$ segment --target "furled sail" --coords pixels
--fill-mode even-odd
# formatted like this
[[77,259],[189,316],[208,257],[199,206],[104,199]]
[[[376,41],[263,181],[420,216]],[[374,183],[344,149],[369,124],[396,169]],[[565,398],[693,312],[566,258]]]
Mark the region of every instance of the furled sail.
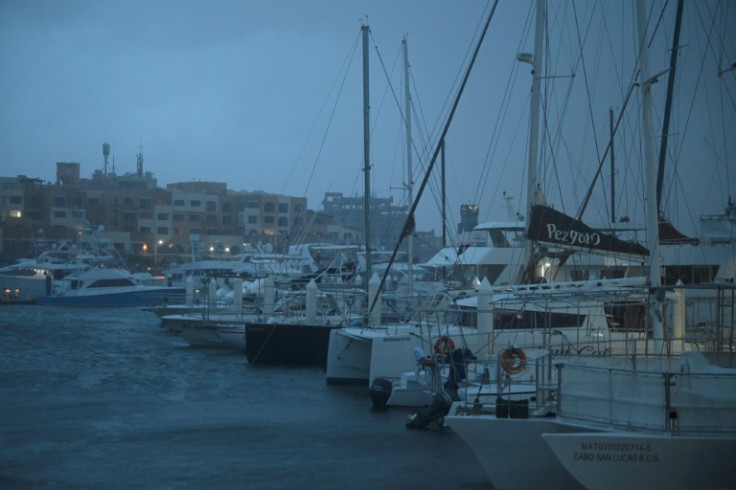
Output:
[[637,256],[649,256],[649,250],[639,243],[622,240],[610,234],[591,228],[579,220],[564,214],[547,206],[533,205],[527,231],[527,239],[565,249],[604,254],[621,254]]

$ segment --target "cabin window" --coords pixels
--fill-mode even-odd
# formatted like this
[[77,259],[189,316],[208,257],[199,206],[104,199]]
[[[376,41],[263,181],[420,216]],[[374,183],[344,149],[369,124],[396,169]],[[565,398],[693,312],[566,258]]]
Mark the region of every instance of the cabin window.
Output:
[[606,304],[604,308],[608,324],[609,330],[613,332],[646,332],[648,311],[646,305],[639,302],[632,302],[620,301]]
[[88,288],[117,287],[126,286],[135,286],[135,283],[128,279],[124,278],[115,278],[113,279],[103,279],[95,281],[88,286]]

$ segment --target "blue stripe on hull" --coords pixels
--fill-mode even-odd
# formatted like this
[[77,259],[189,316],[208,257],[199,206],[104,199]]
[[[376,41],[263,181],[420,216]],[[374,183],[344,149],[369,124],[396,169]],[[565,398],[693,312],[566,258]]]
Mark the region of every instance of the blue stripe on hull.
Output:
[[46,296],[38,298],[38,304],[46,305],[65,306],[146,306],[158,305],[164,303],[176,303],[180,302],[184,299],[185,291],[184,289],[175,288],[171,291],[151,292],[133,292],[93,295],[94,296]]

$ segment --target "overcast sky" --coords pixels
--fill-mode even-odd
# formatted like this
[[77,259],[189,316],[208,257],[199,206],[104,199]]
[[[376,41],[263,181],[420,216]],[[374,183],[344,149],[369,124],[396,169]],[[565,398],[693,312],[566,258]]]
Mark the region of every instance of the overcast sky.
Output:
[[[243,0],[71,1],[7,0],[0,3],[0,35],[2,66],[0,81],[0,176],[26,175],[54,182],[57,161],[80,163],[83,178],[104,167],[101,143],[109,141],[117,175],[136,171],[136,155],[142,147],[145,171],[152,172],[160,184],[195,180],[225,182],[232,189],[306,196],[311,209],[319,209],[325,191],[363,196],[363,141],[361,24],[370,25],[372,194],[405,202],[406,146],[400,111],[403,107],[401,38],[408,37],[413,112],[415,194],[482,24],[490,9],[488,1],[383,0]],[[548,87],[545,94],[546,130],[540,170],[547,199],[558,208],[576,215],[608,140],[610,107],[619,114],[636,66],[633,2],[554,1],[549,5]],[[455,227],[461,203],[479,203],[481,220],[505,219],[503,192],[513,197],[516,209],[524,208],[531,68],[514,60],[518,52],[533,50],[533,2],[501,0],[448,134],[446,186],[451,229]],[[734,168],[736,155],[736,70],[718,76],[718,70],[736,62],[736,8],[732,2],[687,2],[682,34],[677,87],[665,197],[670,215],[689,233],[700,213],[720,213],[729,196],[736,196]],[[634,92],[616,146],[617,216],[637,214],[642,202],[638,94]],[[663,71],[668,65],[674,13],[672,4],[662,18],[651,56],[652,71]],[[417,219],[417,229],[440,231],[437,180],[423,196]],[[586,213],[590,222],[602,222],[610,215],[609,164]],[[667,75],[654,88],[656,127],[660,130]],[[656,16],[664,2],[654,1]]]

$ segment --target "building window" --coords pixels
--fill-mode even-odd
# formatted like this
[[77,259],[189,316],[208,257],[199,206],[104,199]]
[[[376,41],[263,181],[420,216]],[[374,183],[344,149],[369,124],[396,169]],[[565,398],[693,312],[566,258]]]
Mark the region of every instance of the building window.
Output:
[[201,205],[201,201],[199,200],[194,200],[190,201],[190,206],[193,207],[200,207]]
[[174,200],[173,204],[174,206],[178,206],[183,207],[185,204],[184,200],[180,199],[176,199],[178,200]]
[[130,221],[135,220],[136,216],[135,213],[131,212],[123,212],[122,215],[122,219],[125,221]]
[[288,227],[288,218],[284,217],[279,217],[278,220],[278,226],[281,227]]
[[229,202],[224,202],[222,208],[223,212],[231,212],[232,210],[232,204]]
[[89,198],[88,201],[88,205],[93,205],[91,206],[98,205],[101,203],[99,198]]
[[184,214],[174,213],[172,218],[174,222],[175,221],[183,221],[184,219]]
[[169,233],[169,228],[167,227],[157,227],[157,234],[160,235],[168,235]]
[[222,224],[224,225],[228,225],[232,224],[232,216],[230,215],[224,215],[222,219]]
[[9,203],[12,204],[21,204],[22,202],[22,197],[20,196],[9,196]]
[[303,218],[299,217],[295,217],[297,218],[294,218],[294,227],[302,225],[303,221]]
[[139,207],[142,209],[150,209],[151,207],[151,199],[149,198],[140,198],[139,203]]
[[192,222],[199,222],[200,220],[200,215],[196,214],[190,214],[189,217],[189,221]]
[[65,218],[66,216],[66,212],[64,211],[55,211],[54,213],[54,217],[57,218]]
[[264,204],[264,211],[267,212],[273,212],[275,208],[274,204],[270,202]]
[[278,205],[278,209],[279,213],[288,213],[289,209],[289,207],[288,203],[279,203]]
[[207,201],[206,204],[206,211],[211,212],[215,212],[216,210],[216,203],[212,201]]
[[248,224],[257,224],[258,222],[258,216],[248,216]]
[[149,227],[140,227],[140,232],[143,233],[150,234],[151,232],[151,228]]
[[247,201],[246,206],[247,208],[252,209],[258,209],[258,202],[256,201],[250,200],[252,201]]
[[217,216],[215,215],[206,215],[206,222],[209,223],[217,223]]
[[264,216],[264,223],[269,224],[273,224],[275,220],[273,216]]
[[158,213],[157,216],[157,220],[161,221],[165,221],[169,219],[169,214],[167,213]]
[[299,212],[303,211],[303,206],[300,204],[295,204],[294,209],[295,212]]
[[66,198],[64,197],[54,197],[53,202],[55,207],[65,207],[66,205]]

